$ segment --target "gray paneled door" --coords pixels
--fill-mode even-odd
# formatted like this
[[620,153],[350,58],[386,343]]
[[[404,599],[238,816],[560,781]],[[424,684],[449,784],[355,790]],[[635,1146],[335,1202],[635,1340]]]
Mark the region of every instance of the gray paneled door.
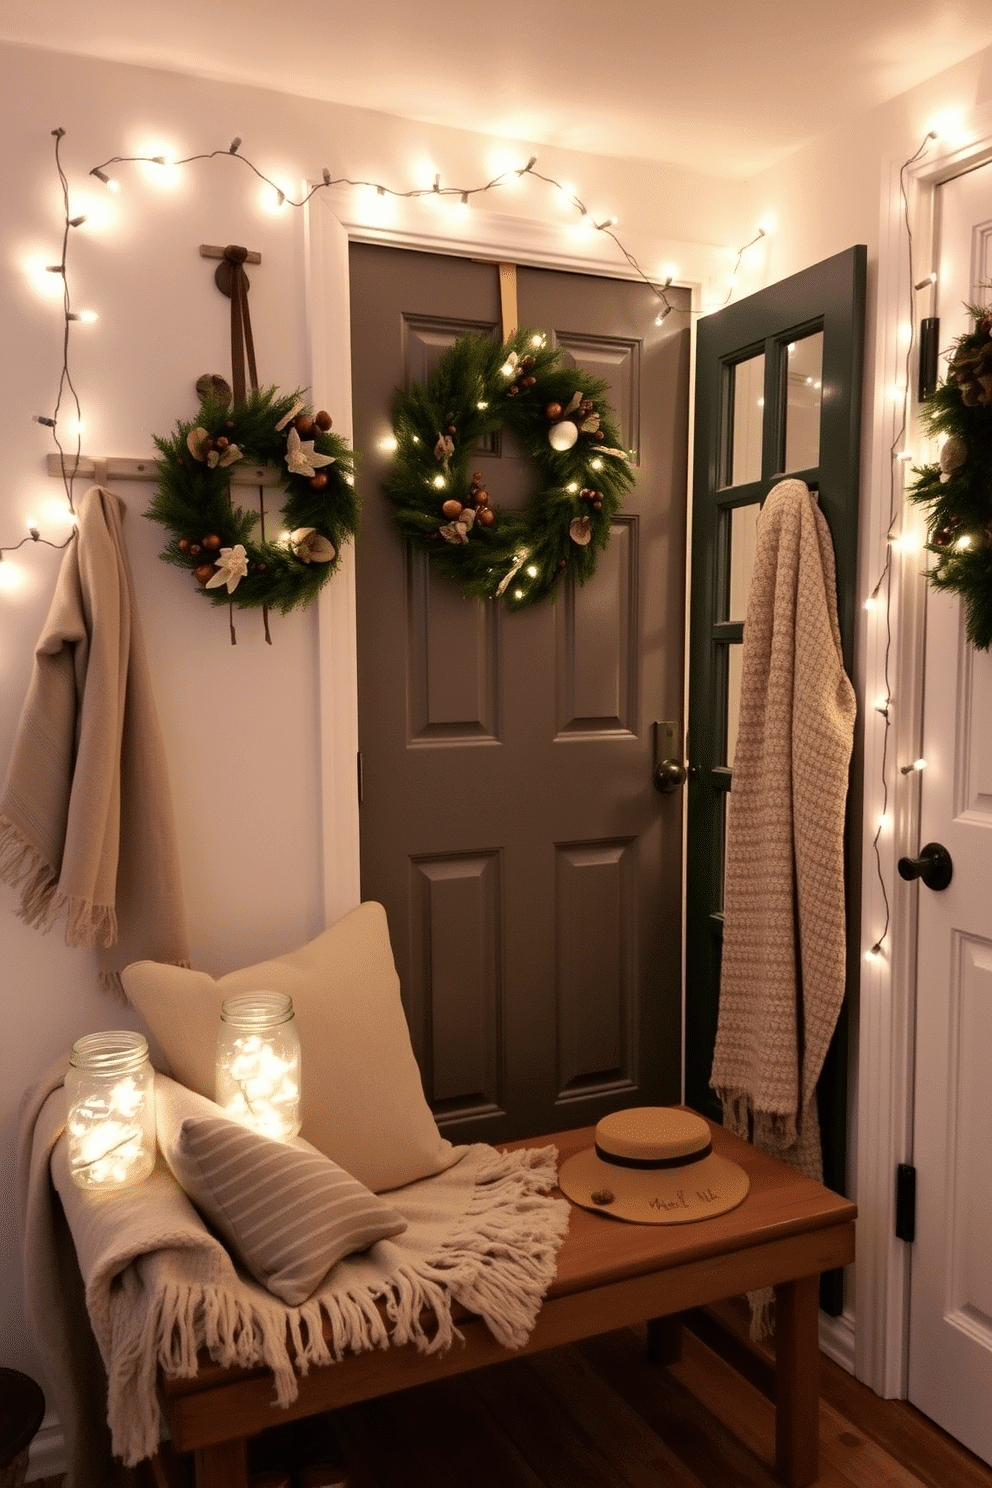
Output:
[[[355,430],[364,518],[357,543],[360,742],[362,758],[362,894],[385,904],[415,1049],[430,1103],[452,1139],[493,1141],[585,1124],[616,1107],[678,1099],[681,1049],[681,795],[659,795],[652,783],[655,721],[682,720],[688,363],[688,297],[659,328],[656,301],[647,286],[537,269],[518,270],[519,316],[591,374],[606,379],[638,480],[590,583],[563,583],[556,602],[508,615],[498,602],[465,599],[401,541],[379,486],[387,467],[395,387],[426,379],[444,348],[468,330],[501,334],[497,266],[371,245],[353,245],[351,263]],[[477,456],[495,506],[524,504],[533,490],[533,473],[505,432]]]

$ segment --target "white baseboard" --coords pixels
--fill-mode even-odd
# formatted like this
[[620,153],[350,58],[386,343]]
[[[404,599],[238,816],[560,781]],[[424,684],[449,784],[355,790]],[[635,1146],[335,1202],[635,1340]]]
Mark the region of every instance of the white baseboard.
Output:
[[40,1428],[30,1446],[26,1481],[31,1482],[35,1480],[65,1474],[68,1465],[65,1438],[59,1418],[51,1411],[47,1411]]
[[855,1362],[855,1336],[854,1319],[851,1313],[845,1311],[838,1317],[831,1317],[821,1312],[819,1318],[819,1339],[821,1352],[850,1374],[854,1374]]

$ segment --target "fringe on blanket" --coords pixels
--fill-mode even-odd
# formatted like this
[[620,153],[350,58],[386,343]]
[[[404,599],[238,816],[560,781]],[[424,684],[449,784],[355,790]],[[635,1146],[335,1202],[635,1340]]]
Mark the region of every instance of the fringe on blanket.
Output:
[[[275,1403],[286,1408],[298,1395],[297,1374],[340,1361],[345,1354],[411,1344],[421,1353],[442,1353],[463,1337],[452,1320],[452,1301],[481,1316],[499,1342],[509,1349],[520,1347],[529,1337],[546,1290],[555,1276],[557,1251],[568,1229],[569,1205],[547,1195],[557,1179],[555,1147],[493,1154],[477,1174],[473,1196],[460,1224],[432,1257],[397,1268],[384,1287],[381,1282],[325,1300],[318,1295],[294,1309],[258,1299],[247,1305],[216,1285],[165,1282],[159,1274],[163,1252],[149,1253],[123,1272],[112,1303],[112,1372],[108,1382],[108,1413],[115,1453],[129,1467],[158,1450],[160,1419],[155,1387],[157,1367],[171,1377],[195,1377],[198,1350],[205,1347],[221,1366],[267,1366],[274,1375]],[[144,1315],[144,1326],[135,1332],[128,1320]],[[433,1314],[432,1330],[424,1329],[423,1314]],[[150,1295],[158,1297],[155,1308],[140,1305]],[[324,1337],[323,1318],[329,1323],[330,1346]],[[376,1304],[383,1301],[388,1326]]]
[[59,892],[59,873],[23,835],[9,817],[0,817],[0,878],[20,892],[21,905],[17,913],[30,927],[48,932],[65,915],[65,942],[71,946],[111,946],[118,940],[118,926],[114,908]]

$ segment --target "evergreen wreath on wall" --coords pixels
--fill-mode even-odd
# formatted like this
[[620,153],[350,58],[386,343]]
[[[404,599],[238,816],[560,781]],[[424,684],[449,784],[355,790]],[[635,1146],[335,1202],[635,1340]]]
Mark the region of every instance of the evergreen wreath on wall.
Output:
[[938,560],[926,577],[934,588],[959,593],[964,603],[967,639],[978,649],[987,651],[992,643],[992,309],[970,306],[975,328],[957,340],[945,379],[924,403],[924,421],[928,434],[945,436],[937,464],[914,468],[915,481],[908,493],[913,501],[927,505],[928,549]]
[[[608,385],[576,368],[561,365],[561,351],[548,348],[544,335],[521,327],[502,347],[487,334],[466,334],[445,352],[429,381],[398,395],[393,426],[397,451],[384,489],[394,504],[400,530],[426,554],[435,570],[456,580],[466,594],[503,598],[511,609],[522,609],[551,595],[566,571],[582,583],[595,572],[597,553],[608,545],[611,522],[634,478],[604,394]],[[497,492],[488,492],[476,465],[478,442],[505,426],[513,432],[536,471],[538,490],[525,509],[499,507]]]
[[[358,503],[353,484],[352,453],[346,441],[331,432],[331,417],[322,410],[311,416],[300,393],[281,394],[273,387],[249,390],[243,401],[232,403],[231,389],[222,377],[208,373],[196,381],[201,406],[192,422],[180,421],[171,437],[154,439],[161,456],[159,488],[145,515],[167,528],[171,535],[161,559],[189,571],[210,601],[247,609],[272,607],[284,613],[310,605],[337,566],[342,543],[355,534],[358,523]],[[237,507],[231,499],[231,468],[242,459],[252,465],[277,465],[286,499],[281,509],[282,534],[266,539],[260,512]]]

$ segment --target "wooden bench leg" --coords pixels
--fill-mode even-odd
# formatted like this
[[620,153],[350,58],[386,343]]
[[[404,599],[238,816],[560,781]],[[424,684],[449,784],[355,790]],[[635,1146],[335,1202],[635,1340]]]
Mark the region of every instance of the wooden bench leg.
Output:
[[237,1439],[197,1449],[195,1453],[195,1478],[196,1488],[248,1488],[247,1438]]
[[818,1476],[819,1396],[819,1343],[818,1339],[819,1277],[814,1275],[775,1287],[776,1307],[776,1469],[781,1480],[791,1488],[807,1488]]
[[676,1314],[671,1316],[649,1319],[647,1323],[647,1354],[652,1363],[667,1366],[679,1363],[682,1357],[682,1325],[680,1315]]

